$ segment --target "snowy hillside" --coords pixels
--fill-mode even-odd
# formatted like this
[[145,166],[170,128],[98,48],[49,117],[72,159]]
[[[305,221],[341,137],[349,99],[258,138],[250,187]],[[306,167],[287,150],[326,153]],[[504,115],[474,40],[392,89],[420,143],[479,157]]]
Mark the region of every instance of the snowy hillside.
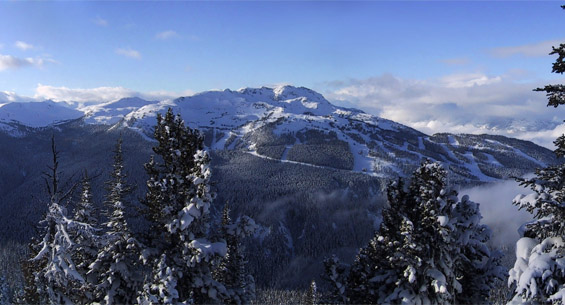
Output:
[[440,134],[429,136],[403,125],[367,114],[359,110],[334,106],[318,93],[308,89],[289,86],[268,88],[216,91],[206,92],[189,97],[147,105],[125,116],[124,125],[144,132],[150,137],[157,111],[163,113],[170,106],[176,113],[180,113],[188,124],[204,132],[207,146],[214,150],[240,150],[262,158],[309,166],[326,167],[352,171],[385,178],[409,174],[425,158],[444,162],[453,174],[454,182],[466,183],[490,182],[530,172],[535,168],[555,160],[550,151],[528,142],[498,136],[454,135]]
[[14,130],[14,124],[22,123],[26,126],[31,127],[41,127],[66,121],[79,118],[84,115],[81,111],[69,108],[62,104],[51,101],[38,102],[15,102],[0,104],[0,129],[7,130]]
[[50,101],[39,103],[8,103],[0,107],[0,122],[9,123],[19,122],[28,127],[39,127],[81,117],[85,124],[98,124],[133,129],[150,138],[157,113],[164,113],[170,107],[182,116],[188,125],[204,132],[206,146],[213,150],[235,150],[253,155],[260,158],[301,165],[352,171],[382,178],[389,178],[406,175],[413,171],[424,158],[440,161],[448,166],[455,182],[463,184],[494,181],[531,172],[535,168],[554,161],[553,154],[548,150],[528,142],[497,136],[489,136],[437,134],[430,136],[398,123],[367,114],[360,110],[343,108],[333,105],[318,93],[309,89],[290,86],[281,86],[274,88],[246,88],[238,90],[211,91],[172,100],[148,101],[135,97],[85,106],[75,103],[57,103]]

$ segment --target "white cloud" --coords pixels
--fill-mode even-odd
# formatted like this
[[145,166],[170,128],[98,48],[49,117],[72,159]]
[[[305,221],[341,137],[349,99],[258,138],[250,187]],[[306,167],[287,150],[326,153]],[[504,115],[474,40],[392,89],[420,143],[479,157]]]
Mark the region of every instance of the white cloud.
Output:
[[428,134],[442,132],[479,134],[483,133],[498,134],[529,140],[552,149],[552,141],[565,131],[565,125],[561,125],[565,117],[565,109],[560,108],[546,107],[547,101],[545,95],[531,90],[545,84],[521,81],[519,71],[500,75],[488,75],[477,73],[448,75],[438,79],[428,80],[402,79],[389,74],[366,79],[353,79],[328,83],[323,93],[329,100],[343,106],[358,108],[372,114],[399,122]]
[[34,99],[28,97],[20,96],[14,92],[10,91],[0,91],[0,103],[2,103],[2,105],[6,103],[17,102],[27,101],[31,101]]
[[179,37],[179,36],[176,32],[171,30],[167,30],[156,34],[155,37],[156,39],[165,40],[166,40],[174,38]]
[[139,51],[129,48],[119,48],[115,50],[116,54],[122,55],[128,57],[136,59],[141,59],[141,55]]
[[14,44],[15,47],[24,51],[29,50],[34,48],[35,47],[31,44],[21,41],[16,41]]
[[103,26],[108,26],[108,21],[104,19],[99,16],[97,16],[93,21],[96,25]]
[[472,73],[470,74],[456,74],[445,76],[441,80],[447,88],[460,88],[478,86],[490,84],[495,83],[501,81],[501,76],[493,77],[489,77],[483,74],[479,73]]
[[145,92],[145,93],[122,87],[108,87],[86,88],[78,88],[58,87],[39,84],[35,90],[35,99],[50,99],[56,101],[62,101],[84,103],[102,103],[121,99],[127,97],[139,97],[148,100],[161,100],[180,97],[181,96],[188,96],[194,94],[190,89],[182,92],[159,91]]
[[119,99],[124,97],[135,96],[136,92],[132,90],[121,87],[101,87],[89,89],[73,89],[65,87],[57,87],[39,84],[35,89],[36,93],[34,97],[38,99],[50,99],[56,101],[73,101],[81,103],[92,102],[105,102]]
[[461,190],[459,195],[468,195],[471,200],[479,203],[482,216],[483,216],[482,223],[487,224],[492,231],[492,243],[499,246],[512,246],[519,238],[518,230],[520,226],[527,222],[532,220],[532,215],[524,210],[518,210],[518,207],[512,204],[512,200],[519,194],[530,194],[530,190],[520,186],[516,181],[512,180],[499,182],[483,186],[479,186],[468,189]]
[[51,59],[37,58],[21,58],[10,55],[4,55],[0,54],[0,71],[11,69],[15,69],[20,68],[31,66],[42,67],[45,62],[55,62]]
[[531,57],[547,56],[552,50],[552,46],[559,46],[563,41],[563,39],[558,39],[556,40],[549,40],[531,44],[516,46],[512,46],[495,48],[490,51],[491,54],[497,57],[507,57],[515,55],[519,55]]

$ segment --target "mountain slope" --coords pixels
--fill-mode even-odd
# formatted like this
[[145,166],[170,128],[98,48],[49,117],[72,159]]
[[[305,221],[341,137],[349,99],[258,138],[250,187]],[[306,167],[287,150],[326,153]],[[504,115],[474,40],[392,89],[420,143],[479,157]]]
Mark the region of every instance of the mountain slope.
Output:
[[180,114],[188,125],[203,131],[206,146],[212,150],[235,150],[266,159],[313,167],[329,168],[356,172],[387,179],[408,175],[425,158],[443,162],[450,169],[452,182],[460,184],[474,184],[494,181],[531,172],[535,168],[555,162],[553,154],[548,150],[531,143],[499,136],[438,134],[430,136],[398,123],[367,114],[359,110],[340,107],[333,105],[318,93],[309,89],[289,86],[282,86],[274,88],[247,88],[238,90],[210,91],[173,100],[157,101],[148,101],[135,97],[72,109],[62,103],[48,101],[41,103],[10,103],[0,107],[0,122],[13,129],[16,121],[27,127],[39,127],[81,117],[84,124],[109,125],[115,128],[127,127],[151,138],[156,113],[163,113],[170,107]]
[[24,126],[34,128],[47,126],[65,121],[79,118],[84,115],[81,111],[69,108],[53,101],[48,100],[41,102],[13,102],[0,105],[0,129],[12,131],[17,129],[17,125],[23,124]]
[[438,134],[430,136],[403,125],[367,114],[359,110],[334,106],[319,94],[309,89],[285,86],[274,88],[244,89],[206,92],[189,97],[147,105],[125,116],[122,125],[139,130],[150,136],[157,112],[163,113],[169,107],[180,113],[188,124],[199,129],[204,133],[207,146],[213,150],[237,150],[249,153],[258,157],[290,163],[347,170],[384,178],[407,175],[425,158],[443,162],[451,170],[454,183],[471,184],[494,181],[531,172],[534,168],[555,162],[554,155],[548,150],[531,143],[499,136],[479,135],[460,135]]

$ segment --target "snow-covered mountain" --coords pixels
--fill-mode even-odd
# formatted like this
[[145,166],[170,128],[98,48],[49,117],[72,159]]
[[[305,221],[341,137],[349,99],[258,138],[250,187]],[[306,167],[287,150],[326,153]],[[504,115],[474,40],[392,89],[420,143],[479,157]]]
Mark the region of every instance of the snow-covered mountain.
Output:
[[0,107],[0,125],[11,126],[16,122],[29,127],[42,127],[80,118],[84,124],[98,124],[133,129],[150,138],[157,113],[163,113],[170,107],[182,116],[189,126],[200,129],[205,136],[205,143],[211,150],[236,150],[262,158],[307,166],[324,167],[357,172],[379,177],[388,178],[409,173],[425,158],[441,161],[449,167],[455,181],[463,184],[492,181],[526,173],[555,160],[551,152],[532,143],[499,136],[438,134],[430,136],[398,123],[367,114],[360,110],[335,106],[318,93],[309,89],[290,86],[282,86],[274,88],[248,88],[237,90],[211,91],[172,100],[148,101],[135,97],[88,106],[80,106],[76,103],[59,103],[48,101],[37,103],[8,103]]
[[23,125],[34,128],[47,126],[83,117],[84,113],[78,110],[69,108],[60,103],[57,103],[50,100],[40,102],[13,102],[0,104],[0,130],[5,130],[12,131],[17,129],[15,125]]

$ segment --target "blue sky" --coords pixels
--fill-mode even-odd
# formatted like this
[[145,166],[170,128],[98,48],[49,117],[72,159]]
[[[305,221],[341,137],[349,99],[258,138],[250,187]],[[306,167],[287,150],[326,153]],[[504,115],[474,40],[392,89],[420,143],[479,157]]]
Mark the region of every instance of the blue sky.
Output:
[[[405,1],[396,1],[234,2],[27,2],[0,2],[0,90],[21,96],[62,99],[66,93],[70,99],[74,94],[88,92],[110,97],[112,92],[166,94],[173,96],[214,89],[266,86],[285,84],[309,87],[319,91],[335,103],[361,108],[371,113],[393,119],[428,132],[447,131],[478,132],[482,126],[490,130],[511,115],[500,109],[515,102],[521,111],[544,105],[543,95],[531,93],[532,87],[562,79],[551,72],[550,46],[565,40],[565,11],[560,8],[561,1]],[[545,131],[553,131],[562,119],[544,109],[544,113],[523,116],[530,121],[552,121]],[[401,112],[406,107],[421,109],[420,114]],[[433,115],[450,109],[456,117]],[[477,104],[485,106],[484,113],[478,112]]]

